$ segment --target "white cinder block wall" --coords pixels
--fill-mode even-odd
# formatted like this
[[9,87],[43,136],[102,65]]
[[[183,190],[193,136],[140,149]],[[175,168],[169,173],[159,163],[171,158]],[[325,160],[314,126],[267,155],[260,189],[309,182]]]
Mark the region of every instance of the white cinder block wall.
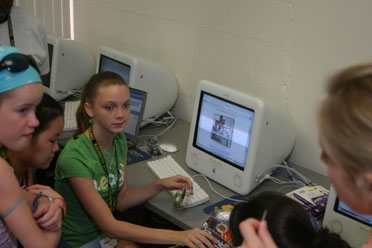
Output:
[[190,122],[193,107],[195,86],[200,79],[207,79],[231,87],[250,94],[265,98],[287,107],[294,119],[297,127],[297,135],[296,146],[288,161],[326,175],[326,169],[319,159],[320,150],[317,139],[316,110],[319,103],[324,96],[324,83],[328,76],[337,69],[353,63],[372,60],[372,1],[366,0],[202,0],[74,0],[76,39],[85,42],[96,53],[99,46],[104,45],[139,56],[157,60],[171,68],[177,77],[179,85],[178,101],[172,111],[180,118]]

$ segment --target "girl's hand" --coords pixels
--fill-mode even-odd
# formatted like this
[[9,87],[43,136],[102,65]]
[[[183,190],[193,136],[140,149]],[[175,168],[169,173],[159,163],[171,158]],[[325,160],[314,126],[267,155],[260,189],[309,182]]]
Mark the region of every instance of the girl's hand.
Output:
[[277,247],[272,237],[267,228],[267,223],[268,222],[264,221],[261,222],[255,219],[251,218],[248,219],[240,223],[239,228],[244,240],[242,244],[239,248],[277,248]]
[[[51,202],[45,198],[39,198],[39,204],[37,210],[33,215],[40,227],[48,231],[55,231],[60,229],[62,221],[63,214],[62,213],[66,208],[65,203],[63,199],[60,194],[59,194],[50,187],[48,186],[35,184],[26,188],[26,192],[27,191],[37,196],[40,192],[53,198],[55,201]],[[41,203],[43,201],[47,200],[47,203]]]
[[49,196],[53,198],[57,198],[62,196],[59,194],[50,187],[48,186],[36,184],[31,186],[30,186],[25,189],[27,191],[35,195],[38,195],[41,191],[44,194]]
[[214,247],[213,243],[217,243],[217,240],[209,233],[200,229],[195,228],[195,229],[188,230],[184,231],[179,231],[179,236],[177,237],[179,241],[175,244],[182,246],[187,246],[191,248],[206,248],[206,247],[210,248],[214,248]]
[[36,221],[37,224],[43,229],[47,231],[56,231],[60,229],[62,224],[62,215],[61,208],[54,202],[50,202],[47,198],[43,197],[42,197],[38,199],[38,206],[37,210],[33,213],[33,217]]
[[187,177],[179,175],[176,176],[170,177],[169,178],[161,179],[157,180],[157,184],[161,186],[162,188],[162,190],[169,191],[176,190],[180,190],[184,188],[186,183],[188,185],[188,189],[191,194],[193,191],[193,186],[191,180]]

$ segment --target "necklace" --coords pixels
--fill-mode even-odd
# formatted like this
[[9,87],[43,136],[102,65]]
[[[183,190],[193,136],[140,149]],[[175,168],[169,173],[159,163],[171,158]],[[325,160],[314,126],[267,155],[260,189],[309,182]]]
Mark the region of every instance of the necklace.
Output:
[[[89,137],[96,152],[100,162],[108,180],[109,178],[109,174],[105,160],[101,150],[94,136],[92,128],[92,124],[88,127],[88,131]],[[109,195],[108,204],[111,211],[113,213],[116,208],[117,194],[117,190],[116,192],[112,192],[112,188],[110,183],[108,183],[109,191]],[[116,152],[115,160],[116,158],[116,163],[117,169],[116,167],[117,172],[116,175],[116,185],[119,185],[119,181],[120,175],[118,168],[118,156]],[[114,145],[113,143],[114,149],[116,149],[115,143]]]

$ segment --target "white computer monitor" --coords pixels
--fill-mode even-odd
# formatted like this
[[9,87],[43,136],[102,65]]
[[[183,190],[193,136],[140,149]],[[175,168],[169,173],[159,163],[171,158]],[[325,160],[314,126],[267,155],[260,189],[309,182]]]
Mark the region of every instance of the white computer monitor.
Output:
[[122,76],[130,87],[147,92],[147,97],[145,111],[143,117],[145,119],[155,116],[161,116],[173,107],[177,98],[178,90],[178,86],[176,78],[173,72],[161,64],[156,62],[137,57],[108,47],[103,46],[99,48],[97,72],[108,71],[116,72]]
[[358,248],[367,243],[369,239],[372,225],[372,215],[362,215],[358,214],[352,210],[343,202],[338,198],[336,193],[333,187],[331,186],[324,218],[323,225],[327,227],[332,231],[340,234],[342,238],[348,242],[350,246]]
[[95,72],[95,59],[94,55],[88,47],[81,42],[73,40],[64,39],[48,35],[47,39],[48,41],[48,47],[50,66],[50,72],[42,77],[44,91],[59,101],[71,95],[74,89],[81,89],[84,85]]
[[280,104],[275,105],[267,101],[245,94],[206,80],[202,80],[198,84],[195,98],[195,102],[189,136],[186,158],[186,162],[188,166],[241,195],[246,195],[259,184],[257,177],[270,166],[282,163],[287,157],[293,148],[295,139],[295,127],[291,117]]

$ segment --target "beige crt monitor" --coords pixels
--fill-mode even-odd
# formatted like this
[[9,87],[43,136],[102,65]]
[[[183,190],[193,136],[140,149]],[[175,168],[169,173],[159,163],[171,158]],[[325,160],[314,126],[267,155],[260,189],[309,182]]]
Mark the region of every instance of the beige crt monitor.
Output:
[[173,72],[163,65],[155,61],[145,59],[117,50],[104,46],[100,47],[98,56],[99,60],[97,66],[97,72],[108,71],[112,71],[117,73],[122,76],[130,87],[147,92],[147,97],[145,111],[143,115],[143,120],[154,116],[161,116],[173,107],[177,98],[178,90],[177,80]]
[[273,104],[264,100],[203,79],[198,84],[195,96],[195,102],[189,136],[186,158],[186,162],[189,167],[203,174],[226,187],[242,195],[246,195],[259,184],[258,177],[268,167],[282,163],[287,157],[293,148],[295,140],[295,129],[293,121],[290,115],[282,106]]
[[95,57],[91,50],[83,43],[75,40],[65,39],[48,35],[48,47],[50,66],[50,70],[48,74],[42,76],[43,88],[44,91],[59,101],[73,94],[75,89],[81,89],[95,72]]
[[341,235],[341,237],[349,243],[351,247],[360,248],[362,245],[367,243],[370,236],[371,229],[372,223],[372,215],[362,215],[358,214],[352,210],[343,202],[338,198],[336,193],[333,187],[331,187],[329,195],[325,214],[323,222],[323,225],[327,227],[332,231],[337,233]]

